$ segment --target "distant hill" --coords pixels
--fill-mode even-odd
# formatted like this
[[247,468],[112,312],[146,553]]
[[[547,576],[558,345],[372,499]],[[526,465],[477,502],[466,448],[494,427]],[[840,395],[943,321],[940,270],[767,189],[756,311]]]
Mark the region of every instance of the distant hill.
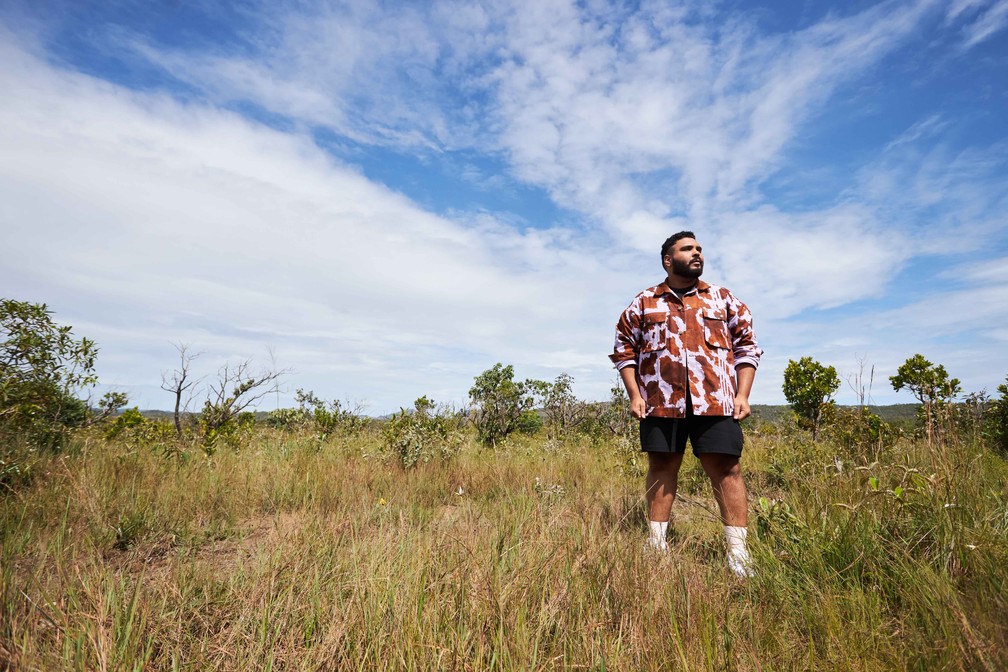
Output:
[[[871,405],[867,408],[885,421],[892,423],[911,422],[915,419],[919,404],[895,404],[893,405],[875,406]],[[764,405],[756,404],[751,407],[754,418],[774,423],[791,410],[788,405]],[[854,405],[839,405],[839,408],[854,409],[859,408]]]

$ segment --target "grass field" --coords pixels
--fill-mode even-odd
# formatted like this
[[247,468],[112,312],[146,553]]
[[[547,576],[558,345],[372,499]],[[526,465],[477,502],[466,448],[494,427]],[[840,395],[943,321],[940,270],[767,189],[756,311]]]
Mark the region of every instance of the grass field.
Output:
[[903,437],[890,448],[854,455],[826,441],[813,443],[801,432],[766,425],[748,434],[744,464],[751,494],[750,539],[758,574],[741,583],[724,566],[723,538],[707,482],[691,457],[683,469],[669,557],[643,552],[646,523],[640,468],[617,442],[520,437],[490,451],[467,440],[457,458],[404,471],[385,451],[377,431],[321,442],[311,437],[258,428],[239,451],[221,450],[209,459],[196,449],[185,460],[83,433],[65,454],[28,457],[31,468],[0,496],[0,669],[37,670],[597,669],[640,670],[1008,670],[1008,469],[1004,460],[962,440],[938,449]]

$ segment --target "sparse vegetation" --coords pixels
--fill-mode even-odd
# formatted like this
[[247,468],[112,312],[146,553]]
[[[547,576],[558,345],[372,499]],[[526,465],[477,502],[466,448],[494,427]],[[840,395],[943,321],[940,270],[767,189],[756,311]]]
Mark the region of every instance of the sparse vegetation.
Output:
[[[247,409],[231,416],[236,450],[205,451],[200,435],[131,409],[101,426],[82,426],[69,433],[68,451],[37,451],[31,479],[18,476],[18,462],[0,463],[0,669],[289,670],[347,669],[880,670],[996,670],[1008,668],[1008,464],[1001,440],[1008,383],[996,399],[955,406],[966,425],[931,436],[903,431],[866,409],[835,409],[816,442],[792,415],[748,421],[744,462],[752,495],[750,537],[757,575],[741,584],[723,567],[722,530],[702,471],[693,458],[684,463],[670,557],[662,558],[641,550],[646,524],[634,430],[618,385],[609,403],[585,406],[587,419],[560,432],[553,418],[537,434],[498,433],[495,450],[485,450],[486,432],[424,397],[380,426],[300,391],[298,408],[273,413],[258,425]],[[485,389],[517,393],[511,369],[497,365]]]

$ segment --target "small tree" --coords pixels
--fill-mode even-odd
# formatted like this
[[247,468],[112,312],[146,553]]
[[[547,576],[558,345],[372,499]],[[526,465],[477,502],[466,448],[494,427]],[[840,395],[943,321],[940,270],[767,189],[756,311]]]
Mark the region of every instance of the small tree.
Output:
[[539,398],[552,438],[557,439],[576,429],[584,423],[588,416],[588,405],[576,397],[572,390],[573,379],[568,373],[561,373],[552,383],[536,380],[527,381],[530,390]]
[[[87,423],[90,413],[89,405],[77,397],[82,391],[95,385],[97,380],[93,365],[99,348],[88,338],[74,339],[71,327],[57,325],[46,305],[3,299],[0,303],[0,429],[5,433],[23,436],[39,447],[60,448],[65,444],[69,428]],[[105,417],[128,402],[123,393],[108,393],[102,398],[103,413],[98,417]]]
[[208,393],[199,420],[205,450],[209,453],[213,452],[218,441],[224,439],[233,445],[236,432],[243,426],[249,426],[255,418],[250,414],[242,416],[244,412],[265,396],[278,391],[279,380],[288,371],[268,369],[253,372],[251,360],[246,360],[236,364],[226,364],[219,369],[217,380],[208,385]]
[[189,410],[189,405],[196,390],[194,388],[200,381],[191,377],[190,369],[192,361],[198,357],[199,353],[194,354],[189,351],[189,345],[184,343],[176,343],[175,347],[179,356],[179,366],[169,374],[166,370],[162,372],[162,389],[172,394],[175,400],[173,417],[176,434],[180,439],[182,435],[181,414]]
[[475,412],[473,418],[478,438],[483,444],[495,446],[497,442],[519,429],[523,413],[533,407],[533,400],[529,392],[530,385],[529,381],[515,383],[513,366],[497,363],[491,368],[485,371],[475,378],[475,383],[468,393],[475,407]]
[[927,438],[930,445],[933,441],[936,410],[940,410],[949,403],[961,392],[960,381],[950,377],[943,365],[934,365],[920,354],[915,354],[904,362],[898,369],[896,375],[890,377],[890,381],[895,391],[899,391],[905,387],[920,401],[924,409]]
[[832,398],[841,384],[836,369],[832,366],[824,366],[810,357],[804,357],[797,361],[790,359],[784,373],[783,392],[789,404],[805,425],[812,430],[813,440],[816,440],[824,410],[833,404]]

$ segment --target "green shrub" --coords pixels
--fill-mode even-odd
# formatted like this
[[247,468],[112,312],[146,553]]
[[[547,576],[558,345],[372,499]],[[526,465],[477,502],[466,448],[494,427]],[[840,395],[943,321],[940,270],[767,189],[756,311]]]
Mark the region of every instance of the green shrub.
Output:
[[991,401],[984,413],[984,433],[993,448],[1003,456],[1008,457],[1008,377],[1006,377],[1006,383],[1001,385],[997,389],[1001,396]]
[[3,299],[0,303],[0,440],[7,444],[20,437],[39,448],[60,449],[66,445],[70,429],[81,425],[87,420],[88,408],[76,395],[95,384],[94,361],[98,351],[94,342],[86,338],[74,339],[70,326],[60,326],[54,322],[46,305]]
[[457,417],[445,411],[436,409],[433,401],[424,396],[415,401],[413,410],[402,409],[388,420],[383,427],[382,435],[387,447],[396,457],[404,469],[410,469],[421,463],[427,463],[433,460],[443,462],[451,460],[458,454],[462,443],[462,434],[459,430]]
[[299,405],[300,418],[304,418],[307,425],[313,427],[321,442],[335,435],[346,437],[353,436],[364,430],[369,421],[357,411],[345,408],[339,400],[334,400],[328,403],[314,395],[313,391],[305,391],[299,388],[296,393],[296,399]]

